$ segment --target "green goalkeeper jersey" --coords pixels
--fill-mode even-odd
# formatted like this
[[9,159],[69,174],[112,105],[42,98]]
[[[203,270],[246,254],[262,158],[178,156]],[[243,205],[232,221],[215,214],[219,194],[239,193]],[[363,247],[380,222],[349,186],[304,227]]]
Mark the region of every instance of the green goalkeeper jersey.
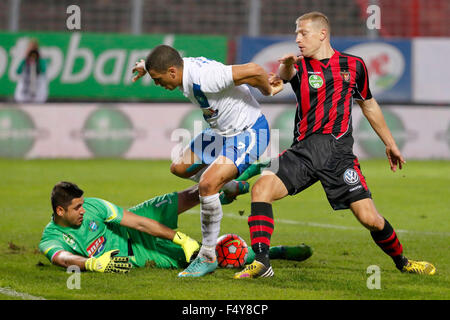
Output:
[[124,256],[128,255],[127,229],[120,226],[123,215],[123,209],[105,200],[96,198],[85,198],[83,206],[85,212],[81,226],[77,228],[60,226],[52,221],[45,227],[39,247],[49,260],[51,261],[54,256],[63,250],[68,251],[74,254],[86,257],[97,257],[110,250],[119,249],[120,251],[119,255]]
[[[157,238],[139,231],[121,226],[120,223],[123,217],[123,209],[108,201],[97,198],[85,198],[83,206],[85,212],[81,226],[77,228],[60,226],[52,221],[45,227],[39,246],[40,251],[51,261],[62,250],[86,257],[98,257],[107,251],[119,249],[119,256],[129,256],[133,266],[143,267],[149,262],[159,268],[183,267],[185,263],[184,253],[181,247],[169,240]],[[152,198],[128,210],[134,213],[155,220],[173,229],[177,228],[178,214],[178,193],[172,193]]]

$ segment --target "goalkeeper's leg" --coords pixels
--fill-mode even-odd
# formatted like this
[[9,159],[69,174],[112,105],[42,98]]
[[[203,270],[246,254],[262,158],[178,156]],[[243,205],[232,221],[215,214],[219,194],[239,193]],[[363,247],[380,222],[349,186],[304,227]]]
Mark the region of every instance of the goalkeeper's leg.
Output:
[[246,181],[255,176],[261,173],[262,170],[266,167],[267,167],[270,162],[270,160],[265,160],[267,161],[258,162],[260,161],[255,162],[248,167],[236,180],[239,181]]
[[225,184],[221,190],[220,195],[220,200],[222,205],[231,203],[235,200],[238,195],[245,194],[249,192],[249,183],[246,181],[254,176],[259,175],[264,168],[267,167],[271,160],[267,160],[263,162],[256,161],[252,164],[237,178]]
[[[273,246],[269,248],[269,259],[278,259],[298,261],[303,261],[307,259],[312,256],[313,250],[310,246],[303,244],[300,245],[288,246],[285,245]],[[249,264],[253,262],[255,258],[255,253],[251,247],[248,248],[248,253],[246,261],[246,264]]]

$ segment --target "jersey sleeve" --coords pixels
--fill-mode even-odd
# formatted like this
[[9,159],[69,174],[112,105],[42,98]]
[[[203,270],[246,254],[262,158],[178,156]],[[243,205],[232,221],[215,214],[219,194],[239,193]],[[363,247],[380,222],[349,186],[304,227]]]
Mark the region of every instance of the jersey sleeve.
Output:
[[123,208],[119,207],[112,203],[106,200],[98,198],[86,198],[84,206],[91,206],[90,211],[97,216],[106,223],[120,224],[122,220],[123,216]]
[[292,88],[294,92],[300,92],[300,82],[301,76],[300,78],[301,70],[301,66],[300,66],[296,64],[294,65],[296,72],[292,79],[288,81],[291,85]]
[[224,65],[224,64],[217,62],[206,64],[197,70],[200,72],[200,85],[203,92],[208,93],[217,93],[222,91],[234,85],[232,70],[232,65]]
[[356,62],[356,89],[353,95],[354,98],[360,100],[367,100],[372,98],[372,95],[369,86],[369,77],[366,66],[363,60],[358,59]]
[[39,249],[47,258],[51,263],[53,261],[52,260],[59,252],[63,251],[67,251],[67,249],[64,245],[63,243],[62,243],[54,237],[53,237],[49,234],[48,234],[44,231],[42,238],[39,244]]

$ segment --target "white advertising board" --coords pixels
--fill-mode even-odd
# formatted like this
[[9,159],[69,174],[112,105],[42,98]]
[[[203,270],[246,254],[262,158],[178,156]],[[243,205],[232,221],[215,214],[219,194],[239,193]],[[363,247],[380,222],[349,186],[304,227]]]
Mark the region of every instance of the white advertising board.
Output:
[[412,86],[413,100],[418,103],[425,103],[450,104],[450,65],[448,62],[450,55],[450,38],[417,38],[412,41],[413,47],[413,82]]
[[[138,159],[171,159],[197,134],[206,127],[201,111],[190,104],[53,104],[31,105],[10,105],[2,104],[0,108],[0,157],[33,158],[89,158],[96,157]],[[450,159],[450,108],[425,106],[383,106],[384,116],[404,156],[408,159]],[[295,108],[289,105],[263,105],[262,109],[270,124],[272,136],[272,149],[268,151],[268,156],[275,156],[292,143]],[[359,106],[354,105],[352,117],[355,154],[360,158],[385,158],[383,145],[363,116]]]

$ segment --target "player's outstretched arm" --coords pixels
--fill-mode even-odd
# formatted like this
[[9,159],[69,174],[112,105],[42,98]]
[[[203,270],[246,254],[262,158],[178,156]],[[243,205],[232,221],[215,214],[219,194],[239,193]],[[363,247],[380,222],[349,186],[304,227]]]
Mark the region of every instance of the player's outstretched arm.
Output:
[[141,232],[144,232],[153,236],[162,238],[170,240],[177,244],[181,246],[184,252],[186,257],[186,261],[189,262],[191,257],[193,253],[199,249],[199,245],[197,241],[191,238],[180,231],[176,231],[162,224],[155,220],[137,215],[124,209],[123,219],[122,217],[121,225],[127,227],[135,229]]
[[142,58],[140,61],[136,62],[134,67],[132,70],[132,74],[137,73],[132,79],[133,82],[135,82],[140,78],[144,76],[147,72],[145,68],[145,62]]
[[61,251],[52,259],[52,263],[59,266],[66,268],[73,265],[78,266],[81,270],[88,271],[92,271],[104,273],[127,273],[132,267],[128,257],[116,257],[120,250],[111,250],[96,258],[95,257],[87,258],[73,254],[67,251]]
[[122,219],[120,224],[125,227],[131,228],[151,235],[157,237],[172,240],[175,235],[175,231],[168,227],[155,220],[141,216],[135,214],[129,211],[124,210]]
[[78,266],[81,270],[85,270],[85,263],[87,259],[87,258],[77,255],[70,253],[72,252],[64,251],[59,251],[53,258],[51,262],[56,265],[66,268],[73,265]]
[[272,84],[269,81],[269,77],[266,71],[259,65],[255,63],[246,63],[248,64],[234,65],[232,67],[233,81],[236,86],[246,84],[256,88],[265,96],[274,95],[280,92],[283,88],[282,83]]
[[278,60],[280,63],[279,67],[278,74],[280,78],[286,81],[290,81],[294,76],[296,74],[296,70],[294,66],[297,63],[304,57],[300,56],[297,56],[293,54],[286,54]]
[[386,146],[386,154],[392,171],[395,172],[397,168],[402,169],[402,165],[406,162],[403,157],[399,149],[396,144],[391,132],[386,123],[380,107],[375,99],[373,98],[366,100],[365,101],[357,100],[357,101],[361,108],[364,115],[367,119],[374,130]]

